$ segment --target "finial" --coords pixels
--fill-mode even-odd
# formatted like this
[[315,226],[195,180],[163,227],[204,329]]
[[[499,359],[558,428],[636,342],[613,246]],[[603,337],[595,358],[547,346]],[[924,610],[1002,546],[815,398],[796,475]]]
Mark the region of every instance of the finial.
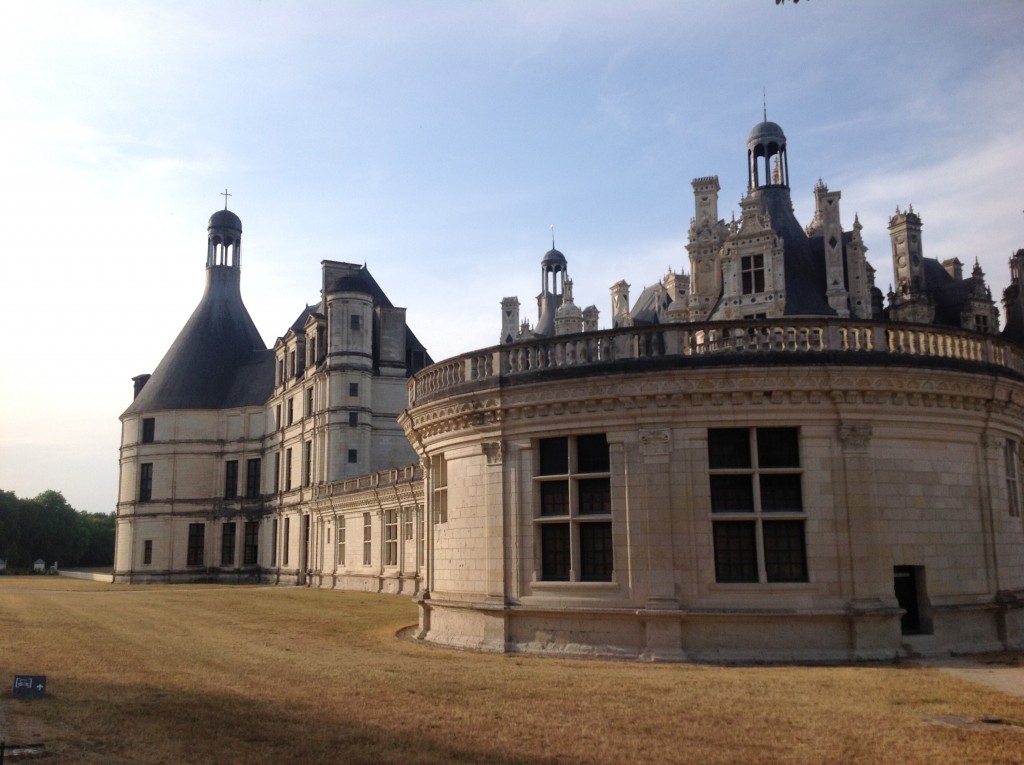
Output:
[[552,242],[552,250],[556,250],[555,243],[554,230],[554,226],[552,223],[550,226]]
[[763,121],[767,122],[766,105],[766,87],[763,87]]
[[227,210],[228,208],[228,200],[227,198],[232,195],[230,193],[229,195],[227,188],[225,188],[225,192],[221,193],[221,195],[225,197],[225,205],[224,209]]

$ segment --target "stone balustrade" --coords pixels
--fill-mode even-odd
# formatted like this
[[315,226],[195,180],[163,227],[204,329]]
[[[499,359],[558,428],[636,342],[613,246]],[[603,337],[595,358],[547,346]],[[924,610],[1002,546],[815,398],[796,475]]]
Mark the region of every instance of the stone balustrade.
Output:
[[419,465],[412,464],[358,476],[352,478],[314,486],[314,494],[317,499],[354,493],[371,489],[382,489],[415,482],[422,480],[422,471]]
[[462,388],[504,382],[540,373],[588,368],[596,372],[598,367],[662,359],[685,358],[698,363],[703,358],[715,357],[717,362],[726,354],[744,354],[743,363],[756,363],[753,354],[800,353],[802,362],[813,363],[813,354],[821,354],[821,362],[856,362],[857,355],[871,356],[876,364],[890,356],[893,364],[911,358],[990,366],[1024,376],[1024,350],[995,336],[927,325],[870,322],[824,318],[794,318],[782,320],[758,320],[696,324],[673,324],[624,328],[588,333],[542,338],[479,350],[448,359],[427,367],[408,380],[410,407],[458,392]]

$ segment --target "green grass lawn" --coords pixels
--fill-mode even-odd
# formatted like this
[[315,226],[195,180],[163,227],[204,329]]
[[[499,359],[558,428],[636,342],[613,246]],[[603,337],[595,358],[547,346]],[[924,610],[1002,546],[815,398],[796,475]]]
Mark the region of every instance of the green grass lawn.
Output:
[[[43,742],[52,761],[64,763],[477,763],[1024,763],[1024,726],[959,727],[940,722],[946,715],[967,720],[986,716],[1024,723],[1024,700],[949,678],[938,670],[908,666],[784,667],[728,667],[569,660],[455,652],[396,639],[396,631],[417,621],[415,608],[408,598],[292,588],[110,585],[51,577],[0,577],[0,738],[13,743]],[[13,674],[43,674],[49,677],[46,700],[12,700],[10,689]]]

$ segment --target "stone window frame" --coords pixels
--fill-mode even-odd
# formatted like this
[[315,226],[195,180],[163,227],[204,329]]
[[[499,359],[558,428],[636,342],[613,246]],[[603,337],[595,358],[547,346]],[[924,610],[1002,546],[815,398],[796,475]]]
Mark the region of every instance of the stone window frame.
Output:
[[[708,428],[708,470],[711,529],[715,582],[719,584],[759,584],[804,583],[810,582],[806,540],[807,513],[803,503],[803,468],[801,456],[799,427],[765,427]],[[727,456],[712,442],[717,439],[723,440],[746,433],[747,458],[736,452]],[[778,436],[785,433],[792,437],[796,460],[786,465],[783,450],[768,448],[769,433]],[[781,507],[795,495],[797,507]],[[758,434],[763,432],[767,435],[763,446]]]
[[[537,439],[535,446],[534,495],[536,506],[533,521],[535,536],[535,580],[541,582],[574,583],[615,582],[610,453],[606,433],[577,434]],[[603,453],[595,457],[591,450],[603,444]]]

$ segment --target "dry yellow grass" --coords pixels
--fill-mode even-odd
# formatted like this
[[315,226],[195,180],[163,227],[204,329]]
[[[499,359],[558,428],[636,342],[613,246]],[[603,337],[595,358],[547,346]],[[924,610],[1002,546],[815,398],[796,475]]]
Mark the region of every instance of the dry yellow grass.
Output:
[[[189,586],[127,587],[54,579],[1,577],[0,594],[0,736],[20,744],[40,739],[60,763],[435,763],[665,763],[1024,763],[1024,726],[956,727],[935,722],[943,715],[1024,721],[1024,701],[947,677],[936,670],[916,667],[724,667],[565,660],[452,652],[395,639],[395,631],[415,621],[415,607],[405,598],[287,588]],[[48,699],[15,702],[9,697],[12,674],[47,674]]]

